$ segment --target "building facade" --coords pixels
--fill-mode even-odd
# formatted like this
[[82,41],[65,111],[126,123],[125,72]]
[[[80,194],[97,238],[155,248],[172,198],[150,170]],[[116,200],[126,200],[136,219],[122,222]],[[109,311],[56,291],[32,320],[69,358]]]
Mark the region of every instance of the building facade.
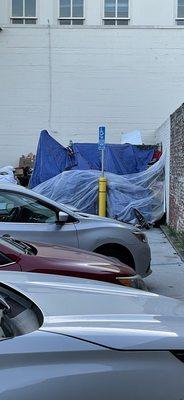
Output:
[[184,232],[184,103],[171,115],[171,127],[170,150],[170,194],[169,223],[172,228],[179,232]]
[[16,165],[21,154],[35,152],[40,130],[46,129],[58,140],[66,146],[70,140],[77,142],[97,142],[98,125],[105,125],[107,129],[107,142],[120,143],[120,133],[140,129],[145,144],[156,143],[155,129],[183,102],[184,82],[184,0],[28,0],[0,0],[0,25],[2,29],[0,33],[0,134],[1,141],[0,152],[0,165],[11,164]]

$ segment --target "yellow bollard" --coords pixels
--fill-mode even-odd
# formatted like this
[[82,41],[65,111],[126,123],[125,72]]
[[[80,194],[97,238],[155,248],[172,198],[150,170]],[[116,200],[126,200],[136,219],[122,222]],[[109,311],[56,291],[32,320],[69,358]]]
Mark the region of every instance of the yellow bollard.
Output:
[[99,216],[104,217],[106,216],[106,201],[107,185],[107,181],[105,177],[101,176],[99,179]]

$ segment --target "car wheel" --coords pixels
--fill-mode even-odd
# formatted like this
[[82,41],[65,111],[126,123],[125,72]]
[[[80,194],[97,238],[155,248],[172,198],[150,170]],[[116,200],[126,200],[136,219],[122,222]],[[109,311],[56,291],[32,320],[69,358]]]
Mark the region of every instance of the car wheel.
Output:
[[135,265],[134,260],[132,255],[126,247],[120,245],[112,244],[108,244],[101,246],[95,250],[96,253],[104,255],[109,257],[115,261],[116,260],[120,261],[133,268],[134,269],[135,269]]

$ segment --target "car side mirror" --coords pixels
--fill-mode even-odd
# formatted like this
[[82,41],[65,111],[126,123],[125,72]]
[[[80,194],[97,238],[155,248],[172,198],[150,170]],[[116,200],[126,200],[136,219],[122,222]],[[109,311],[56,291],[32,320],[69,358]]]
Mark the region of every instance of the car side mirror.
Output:
[[59,211],[58,218],[58,222],[63,223],[67,222],[68,218],[68,214],[62,211]]

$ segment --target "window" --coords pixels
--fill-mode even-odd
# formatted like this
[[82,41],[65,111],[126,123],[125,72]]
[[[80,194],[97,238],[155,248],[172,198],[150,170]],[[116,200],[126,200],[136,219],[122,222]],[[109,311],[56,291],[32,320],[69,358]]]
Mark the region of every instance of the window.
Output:
[[83,25],[84,21],[84,0],[60,0],[60,2],[59,21],[60,25]]
[[36,19],[37,21],[36,14],[36,0],[12,0],[12,13],[11,22],[14,24],[36,24]]
[[184,25],[184,0],[178,0],[177,12],[177,16],[176,21],[177,21],[177,25]]
[[0,195],[0,221],[3,222],[36,223],[54,223],[58,220],[57,217],[57,212],[51,208],[49,208],[38,200],[34,198],[13,193],[9,192],[5,192]]
[[110,26],[117,25],[128,25],[129,19],[129,0],[104,0],[104,25],[112,25]]
[[1,252],[0,253],[0,267],[1,267],[8,265],[16,263],[4,254]]

